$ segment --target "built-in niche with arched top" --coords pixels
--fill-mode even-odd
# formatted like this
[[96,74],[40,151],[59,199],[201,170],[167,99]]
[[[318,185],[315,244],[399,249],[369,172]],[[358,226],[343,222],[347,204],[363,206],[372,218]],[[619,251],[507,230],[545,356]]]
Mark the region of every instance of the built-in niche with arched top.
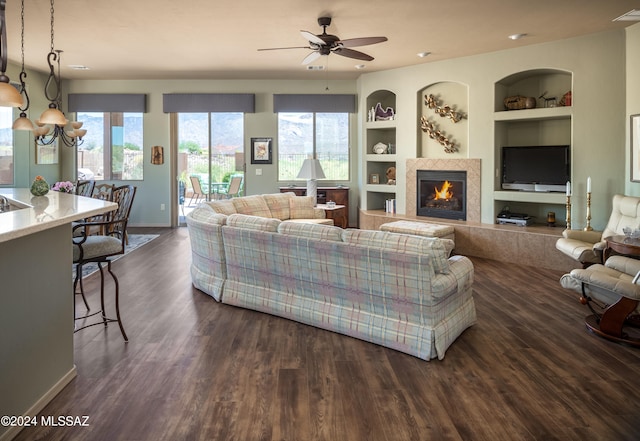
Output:
[[420,122],[418,121],[419,141],[418,156],[428,158],[445,158],[468,157],[468,86],[455,82],[438,82],[428,86],[418,92]]

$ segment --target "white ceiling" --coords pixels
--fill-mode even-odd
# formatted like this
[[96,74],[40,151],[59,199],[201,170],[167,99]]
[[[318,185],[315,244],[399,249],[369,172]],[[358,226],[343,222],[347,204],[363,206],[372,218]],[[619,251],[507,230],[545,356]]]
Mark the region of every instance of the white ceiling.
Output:
[[[236,0],[226,1],[204,0],[58,0],[55,4],[55,49],[63,50],[61,66],[63,79],[324,79],[353,79],[364,73],[490,52],[626,27],[636,22],[612,22],[615,18],[639,6],[638,0],[362,0],[312,2],[303,0]],[[300,62],[311,51],[303,49],[258,52],[257,48],[306,46],[299,30],[320,34],[322,30],[317,23],[318,16],[332,16],[334,21],[327,31],[343,39],[386,35],[388,42],[355,48],[376,58],[370,62],[363,62],[333,54],[318,59],[312,65],[328,65],[328,72],[307,70]],[[50,0],[25,0],[25,66],[48,73],[46,57],[51,48],[50,21]],[[10,61],[21,64],[20,0],[6,0],[8,56]],[[506,37],[515,33],[527,33],[527,37],[514,41]],[[68,65],[84,65],[90,70],[71,70]],[[427,58],[417,58],[417,52],[431,51]],[[356,64],[365,64],[363,71],[355,69]]]

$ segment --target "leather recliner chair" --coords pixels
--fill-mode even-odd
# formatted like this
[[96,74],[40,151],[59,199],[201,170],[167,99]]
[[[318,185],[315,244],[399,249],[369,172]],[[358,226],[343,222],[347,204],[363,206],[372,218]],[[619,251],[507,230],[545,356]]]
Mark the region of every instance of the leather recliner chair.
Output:
[[604,264],[594,264],[585,269],[575,269],[561,277],[560,283],[563,287],[579,293],[581,303],[587,305],[593,314],[587,317],[585,321],[587,328],[596,334],[613,341],[627,343],[640,348],[640,284],[640,260],[618,255],[608,258]]
[[597,263],[603,263],[603,252],[606,245],[604,238],[615,235],[624,235],[623,228],[628,227],[632,229],[636,229],[640,227],[640,198],[636,197],[620,195],[614,195],[612,207],[612,212],[604,231],[564,230],[562,238],[558,239],[556,243],[556,248],[563,253],[581,263],[584,268]]

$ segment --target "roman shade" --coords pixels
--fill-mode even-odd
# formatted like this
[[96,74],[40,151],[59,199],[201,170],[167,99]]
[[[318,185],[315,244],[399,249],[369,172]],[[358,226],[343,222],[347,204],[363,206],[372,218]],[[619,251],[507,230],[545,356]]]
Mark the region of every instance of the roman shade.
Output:
[[356,95],[350,94],[274,94],[273,101],[274,112],[307,112],[330,113],[356,113]]
[[68,111],[73,112],[146,112],[146,94],[69,94],[68,99]]
[[255,113],[255,94],[241,94],[231,93],[227,94],[219,93],[173,93],[169,94],[163,94],[163,113],[194,112],[232,112]]

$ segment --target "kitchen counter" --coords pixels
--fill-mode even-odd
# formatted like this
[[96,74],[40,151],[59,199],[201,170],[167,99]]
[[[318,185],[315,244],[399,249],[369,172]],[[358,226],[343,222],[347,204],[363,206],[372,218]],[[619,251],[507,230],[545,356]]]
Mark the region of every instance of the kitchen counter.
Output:
[[[0,213],[0,415],[35,415],[76,376],[73,339],[74,326],[72,268],[72,222],[115,209],[118,204],[51,191],[45,196],[33,197],[28,189],[0,188],[0,194],[8,198],[12,206],[10,211]],[[0,441],[11,439],[20,431],[18,426],[0,426]]]
[[74,221],[113,210],[118,206],[114,203],[86,197],[79,197],[71,194],[49,191],[46,195],[34,197],[27,188],[0,188],[0,194],[12,201],[17,201],[16,205],[27,206],[27,208],[0,213],[0,242],[11,240],[61,225],[68,224]]

